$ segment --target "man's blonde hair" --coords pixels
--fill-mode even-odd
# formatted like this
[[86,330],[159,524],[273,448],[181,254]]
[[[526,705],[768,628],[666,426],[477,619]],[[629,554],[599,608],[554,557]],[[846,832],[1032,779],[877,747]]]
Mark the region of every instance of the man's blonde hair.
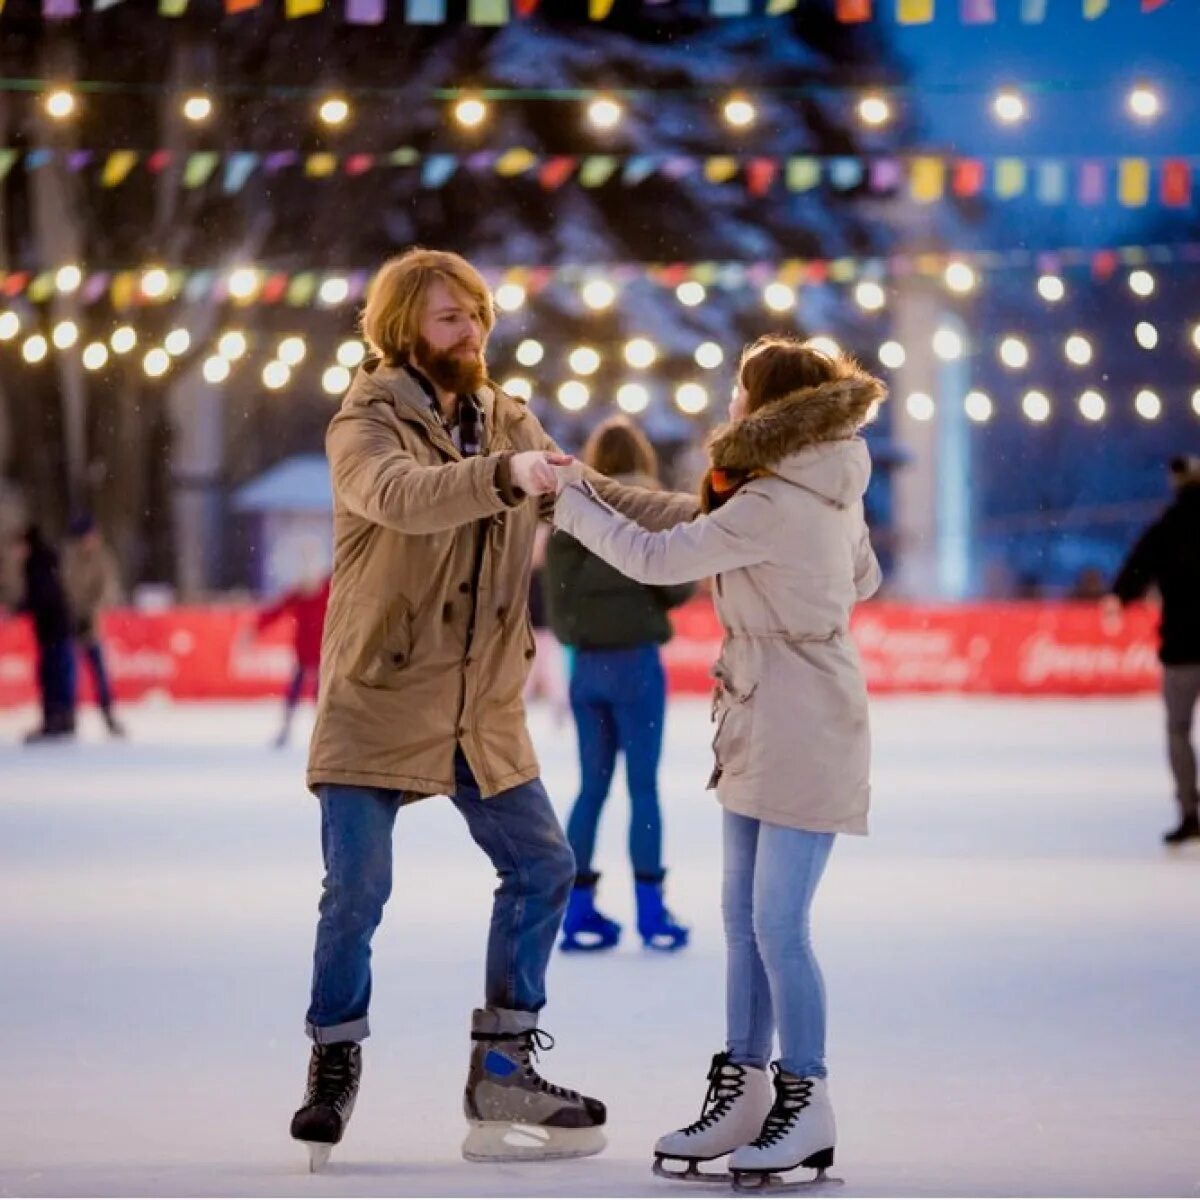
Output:
[[398,365],[407,360],[418,339],[420,320],[429,291],[435,282],[441,281],[460,292],[467,298],[482,322],[486,334],[490,333],[496,321],[491,294],[481,275],[462,257],[452,252],[429,250],[416,247],[386,261],[369,284],[361,320],[362,332],[371,349],[390,365]]

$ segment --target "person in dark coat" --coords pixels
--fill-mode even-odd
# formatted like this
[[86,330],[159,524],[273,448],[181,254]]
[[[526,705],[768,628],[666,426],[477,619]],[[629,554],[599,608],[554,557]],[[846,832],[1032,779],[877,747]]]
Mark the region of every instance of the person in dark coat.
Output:
[[[624,755],[631,806],[629,849],[635,876],[638,930],[646,946],[674,950],[686,944],[688,932],[663,905],[662,825],[657,784],[666,706],[666,680],[659,647],[673,635],[667,612],[690,597],[695,586],[649,587],[627,578],[564,532],[554,532],[547,553],[547,598],[555,637],[576,651],[568,693],[578,732],[581,784],[566,830],[576,859],[577,875],[564,924],[563,950],[599,950],[617,943],[621,926],[595,908],[594,897],[599,875],[593,868],[593,854],[601,812],[608,796],[619,752]],[[628,485],[658,490],[656,455],[646,436],[628,418],[614,417],[598,426],[583,449],[583,461],[602,475]]]
[[1163,690],[1167,717],[1169,758],[1180,812],[1180,824],[1164,836],[1166,844],[1175,845],[1200,836],[1200,806],[1198,802],[1196,754],[1190,738],[1193,719],[1200,692],[1200,457],[1176,457],[1169,462],[1169,474],[1176,498],[1156,522],[1138,540],[1113,584],[1113,593],[1122,606],[1140,599],[1154,586],[1161,597],[1160,658],[1163,665]]
[[29,525],[19,539],[17,548],[24,574],[24,592],[16,611],[30,615],[33,624],[38,654],[38,682],[43,716],[41,728],[25,736],[26,743],[72,738],[75,732],[75,663],[71,613],[61,578],[58,556],[36,525]]

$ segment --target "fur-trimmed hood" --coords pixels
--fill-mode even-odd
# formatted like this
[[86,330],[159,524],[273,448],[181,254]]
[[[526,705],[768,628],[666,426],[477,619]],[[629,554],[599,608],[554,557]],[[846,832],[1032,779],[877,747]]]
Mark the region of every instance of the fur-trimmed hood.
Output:
[[708,447],[712,467],[731,472],[768,472],[814,492],[843,508],[861,498],[869,481],[870,461],[865,442],[856,435],[886,394],[883,384],[870,376],[857,376],[790,393],[765,405],[746,417],[718,428],[709,438]]

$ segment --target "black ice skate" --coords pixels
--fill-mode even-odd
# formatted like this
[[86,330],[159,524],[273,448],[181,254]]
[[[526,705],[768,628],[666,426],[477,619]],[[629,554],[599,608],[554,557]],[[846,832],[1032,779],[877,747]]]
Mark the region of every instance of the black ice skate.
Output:
[[338,1042],[327,1045],[314,1044],[310,1060],[307,1088],[301,1108],[294,1115],[291,1125],[291,1137],[308,1144],[311,1172],[318,1172],[328,1160],[333,1146],[341,1141],[355,1104],[361,1077],[361,1046],[355,1042]]

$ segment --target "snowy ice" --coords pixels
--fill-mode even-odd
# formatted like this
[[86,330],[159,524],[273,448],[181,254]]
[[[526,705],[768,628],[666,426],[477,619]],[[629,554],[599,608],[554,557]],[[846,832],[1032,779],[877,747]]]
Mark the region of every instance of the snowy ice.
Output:
[[[85,714],[81,745],[22,749],[14,741],[35,720],[31,711],[0,713],[0,1195],[724,1195],[650,1177],[654,1137],[699,1115],[709,1057],[722,1045],[719,810],[705,790],[710,735],[704,701],[673,702],[662,780],[673,908],[694,925],[694,945],[674,958],[644,952],[630,940],[609,956],[554,957],[544,1023],[559,1043],[542,1061],[548,1078],[601,1096],[610,1106],[610,1147],[601,1157],[565,1163],[475,1166],[459,1158],[469,1011],[479,1001],[492,874],[449,803],[432,799],[400,814],[395,892],[375,945],[376,982],[362,1093],[347,1137],[324,1174],[312,1178],[286,1127],[302,1093],[308,1048],[302,1030],[320,873],[316,801],[302,787],[303,749],[268,750],[278,714],[274,704],[129,706],[130,742],[104,742],[94,713]],[[840,839],[818,899],[813,926],[830,996],[830,1084],[840,1124],[837,1195],[1193,1195],[1200,1191],[1200,850],[1164,851],[1159,834],[1173,822],[1158,700],[1033,701],[947,697],[876,699],[873,836]],[[633,890],[624,849],[628,804],[619,783],[606,814],[599,854],[602,905],[630,926]],[[576,783],[573,734],[539,710],[532,719],[550,792],[564,814]]]

